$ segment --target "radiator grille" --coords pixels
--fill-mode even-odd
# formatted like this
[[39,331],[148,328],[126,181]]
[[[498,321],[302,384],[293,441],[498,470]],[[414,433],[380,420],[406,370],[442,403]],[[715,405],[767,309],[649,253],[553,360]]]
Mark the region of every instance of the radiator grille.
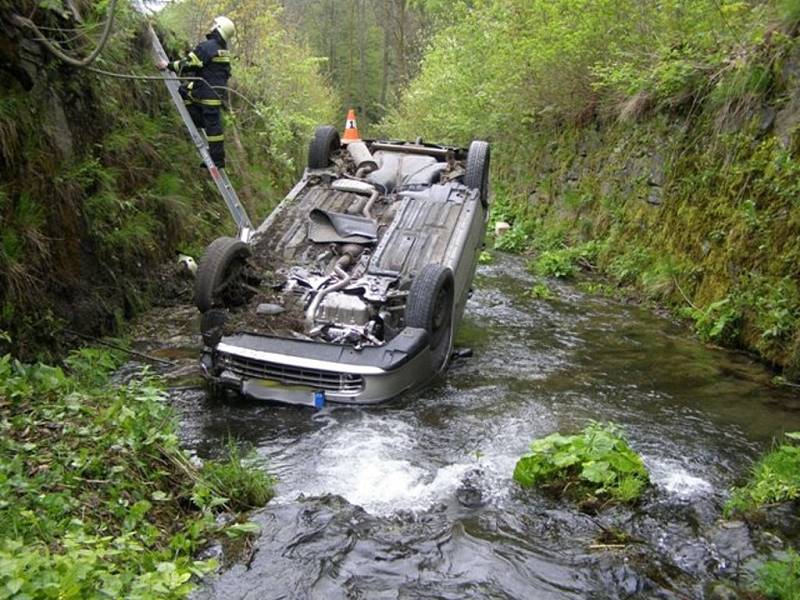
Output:
[[286,385],[301,385],[332,392],[358,392],[364,389],[363,377],[359,374],[343,373],[325,370],[302,368],[289,365],[261,361],[231,354],[223,353],[220,357],[220,363],[223,368],[243,377],[274,380]]

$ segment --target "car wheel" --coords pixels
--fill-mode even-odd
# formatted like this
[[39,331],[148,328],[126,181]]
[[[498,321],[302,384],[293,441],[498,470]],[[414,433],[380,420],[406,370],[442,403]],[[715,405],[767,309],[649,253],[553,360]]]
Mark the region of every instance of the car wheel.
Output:
[[232,307],[244,304],[252,294],[245,286],[247,275],[247,260],[251,254],[250,247],[242,241],[228,237],[220,237],[213,241],[208,247],[199,264],[195,284],[195,291],[194,300],[197,307],[203,313],[215,307]]
[[486,208],[488,207],[489,178],[490,158],[490,147],[488,143],[484,141],[473,141],[470,145],[467,157],[466,170],[464,178],[464,184],[468,187],[478,190],[482,205]]
[[340,149],[341,145],[340,137],[338,131],[332,126],[317,126],[309,148],[308,161],[308,167],[311,169],[320,169],[329,167],[331,164],[331,157],[333,153]]
[[406,326],[426,329],[430,338],[430,348],[434,358],[434,367],[438,371],[444,368],[451,350],[453,330],[454,278],[451,270],[440,265],[429,264],[414,279],[407,300],[405,312]]

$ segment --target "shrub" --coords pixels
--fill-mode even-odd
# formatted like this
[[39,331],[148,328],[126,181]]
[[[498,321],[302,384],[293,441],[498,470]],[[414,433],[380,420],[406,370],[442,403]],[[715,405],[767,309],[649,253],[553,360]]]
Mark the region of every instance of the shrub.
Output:
[[640,456],[630,448],[618,427],[613,424],[592,423],[579,434],[566,436],[556,433],[534,441],[528,454],[519,459],[514,470],[514,479],[524,487],[540,486],[551,491],[571,497],[585,507],[595,507],[602,503],[618,502],[629,503],[638,500],[649,482],[648,473]]
[[522,227],[516,225],[502,236],[496,239],[495,244],[495,249],[513,253],[520,253],[528,249],[530,242],[530,238],[528,234]]

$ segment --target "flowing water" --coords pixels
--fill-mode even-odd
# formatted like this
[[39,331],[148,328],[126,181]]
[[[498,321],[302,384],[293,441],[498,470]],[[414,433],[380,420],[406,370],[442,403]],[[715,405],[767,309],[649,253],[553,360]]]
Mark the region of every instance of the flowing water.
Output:
[[[553,300],[535,300],[525,293],[535,282],[519,259],[500,255],[495,264],[480,267],[457,343],[475,350],[473,358],[459,359],[441,379],[423,391],[370,409],[330,406],[322,411],[247,402],[212,403],[200,390],[180,386],[172,391],[186,445],[202,456],[217,455],[231,436],[250,444],[278,480],[276,499],[251,517],[263,529],[244,559],[209,580],[196,598],[400,599],[423,598],[703,598],[715,579],[740,580],[780,544],[776,537],[751,529],[743,522],[720,519],[728,489],[745,475],[749,465],[780,431],[800,429],[800,401],[796,394],[769,386],[769,372],[742,356],[706,348],[681,327],[642,308],[581,293],[571,286],[556,285]],[[615,507],[594,516],[535,491],[521,491],[510,477],[516,460],[534,438],[557,431],[573,432],[593,420],[621,423],[633,447],[642,454],[655,484],[637,509]],[[194,359],[197,348],[161,352]],[[192,311],[179,312],[186,333]],[[170,341],[173,347],[186,338],[179,330]]]

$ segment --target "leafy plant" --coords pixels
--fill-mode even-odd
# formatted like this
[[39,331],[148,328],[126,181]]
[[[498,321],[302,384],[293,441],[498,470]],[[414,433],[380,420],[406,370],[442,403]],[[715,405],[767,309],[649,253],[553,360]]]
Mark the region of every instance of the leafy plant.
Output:
[[727,296],[721,300],[711,303],[703,309],[690,308],[684,313],[694,319],[696,332],[705,341],[711,341],[730,345],[735,344],[740,334],[741,313],[731,296]]
[[507,232],[495,240],[495,248],[499,250],[514,253],[520,253],[528,249],[530,242],[530,237],[526,231],[521,227],[514,226]]
[[244,464],[238,451],[221,463],[208,460],[202,470],[196,469],[180,447],[173,416],[157,380],[146,375],[123,386],[110,385],[110,376],[119,359],[102,350],[87,348],[72,354],[67,360],[69,374],[57,366],[21,363],[7,355],[0,357],[0,585],[2,597],[78,599],[100,597],[146,599],[185,598],[194,586],[191,579],[214,570],[216,562],[194,560],[194,555],[209,536],[221,533],[213,515],[223,507],[230,510],[262,504],[271,498],[271,479],[263,471]]
[[566,436],[558,433],[533,441],[528,454],[519,459],[514,470],[514,479],[524,487],[540,486],[557,493],[567,495],[586,507],[595,507],[612,502],[633,502],[639,499],[649,482],[648,473],[640,456],[630,448],[618,427],[613,424],[592,423],[579,434]]
[[765,505],[790,501],[800,498],[800,432],[792,432],[784,434],[784,442],[763,457],[753,466],[750,480],[743,486],[735,489],[726,505],[726,513],[730,514],[734,512],[752,510]]
[[551,250],[543,252],[537,257],[533,264],[533,270],[536,275],[545,276],[560,278],[569,278],[573,277],[576,271],[574,261],[572,255],[567,248],[560,250]]
[[560,278],[572,278],[580,267],[593,268],[592,264],[596,259],[599,246],[599,242],[592,241],[576,246],[542,251],[532,265],[533,272],[538,275]]
[[553,293],[551,289],[544,283],[538,283],[533,286],[526,293],[526,295],[533,299],[537,299],[548,300],[554,298]]
[[800,600],[800,554],[791,549],[786,552],[784,558],[768,561],[758,569],[756,582],[758,590],[768,598],[776,600]]

